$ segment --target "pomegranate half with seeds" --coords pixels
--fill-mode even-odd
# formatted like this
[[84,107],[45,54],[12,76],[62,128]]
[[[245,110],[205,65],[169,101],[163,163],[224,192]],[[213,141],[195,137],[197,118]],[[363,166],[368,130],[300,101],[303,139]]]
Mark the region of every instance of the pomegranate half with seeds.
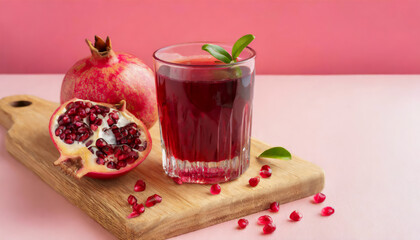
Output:
[[60,153],[60,158],[53,163],[59,166],[66,172],[78,178],[85,176],[96,178],[110,178],[119,176],[124,174],[136,167],[145,159],[151,150],[152,143],[150,134],[145,125],[132,114],[126,110],[126,104],[124,100],[118,104],[114,105],[103,103],[97,103],[92,101],[76,99],[72,99],[59,107],[51,117],[49,127],[50,135],[56,147]]

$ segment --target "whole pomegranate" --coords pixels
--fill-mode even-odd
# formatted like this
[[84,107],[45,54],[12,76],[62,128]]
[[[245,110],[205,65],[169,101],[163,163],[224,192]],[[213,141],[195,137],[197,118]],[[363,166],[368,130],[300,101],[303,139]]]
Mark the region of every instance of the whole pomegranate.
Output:
[[127,101],[127,110],[132,113],[145,124],[147,128],[152,127],[157,120],[157,111],[156,92],[153,71],[139,59],[132,55],[124,53],[117,53],[112,50],[110,38],[108,36],[105,43],[100,37],[95,36],[95,45],[86,39],[86,41],[91,50],[92,56],[78,61],[73,66],[66,74],[63,81],[61,89],[61,104],[73,98],[84,99],[99,102],[114,104],[118,103],[122,100]]
[[60,166],[65,172],[78,178],[85,176],[96,178],[110,178],[122,175],[133,169],[143,161],[151,151],[152,142],[150,134],[144,124],[133,115],[127,111],[125,101],[115,105],[103,103],[98,103],[88,100],[72,99],[59,107],[53,114],[50,120],[49,127],[50,136],[60,153],[60,158],[53,163]]

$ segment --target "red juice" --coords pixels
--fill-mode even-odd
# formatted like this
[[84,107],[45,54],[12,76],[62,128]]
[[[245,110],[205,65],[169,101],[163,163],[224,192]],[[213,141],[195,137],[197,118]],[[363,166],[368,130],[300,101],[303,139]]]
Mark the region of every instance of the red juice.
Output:
[[[208,58],[192,59],[175,62],[184,65],[175,68],[167,65],[163,65],[156,69],[156,79],[157,97],[163,149],[168,161],[178,161],[180,171],[175,174],[180,177],[189,182],[195,182],[210,183],[231,180],[239,176],[249,166],[249,157],[252,111],[252,105],[254,81],[254,72],[245,66],[233,66],[225,65]],[[164,169],[168,172],[176,172],[176,169]]]

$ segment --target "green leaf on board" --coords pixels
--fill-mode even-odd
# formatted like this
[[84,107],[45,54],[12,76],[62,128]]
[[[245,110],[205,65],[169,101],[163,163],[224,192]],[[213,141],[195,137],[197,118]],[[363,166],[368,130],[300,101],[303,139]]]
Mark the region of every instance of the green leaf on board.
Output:
[[267,150],[266,150],[257,157],[260,158],[271,158],[285,160],[289,160],[291,159],[291,155],[289,151],[284,148],[280,147],[274,147]]

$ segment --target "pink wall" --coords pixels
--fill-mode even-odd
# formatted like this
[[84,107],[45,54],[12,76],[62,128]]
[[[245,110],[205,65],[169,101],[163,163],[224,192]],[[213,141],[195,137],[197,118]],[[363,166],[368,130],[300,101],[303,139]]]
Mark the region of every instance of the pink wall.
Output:
[[420,1],[398,0],[147,0],[143,1],[127,0],[116,1],[72,0],[0,0],[0,73],[63,73],[77,60],[90,54],[83,38],[93,38],[94,34],[111,36],[114,48],[118,51],[130,52],[151,65],[151,54],[157,48],[174,43],[201,40],[233,41],[242,34],[253,33],[257,37],[252,46],[258,51],[257,70],[258,74],[323,74],[346,73],[420,73]]

